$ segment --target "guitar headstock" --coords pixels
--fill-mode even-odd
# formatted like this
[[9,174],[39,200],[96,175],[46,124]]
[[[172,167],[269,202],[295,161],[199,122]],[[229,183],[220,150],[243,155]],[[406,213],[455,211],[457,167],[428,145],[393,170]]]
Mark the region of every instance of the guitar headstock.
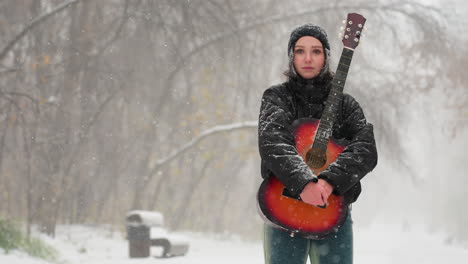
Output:
[[355,13],[349,13],[347,17],[346,23],[345,26],[344,35],[342,41],[345,47],[352,49],[354,49],[358,46],[362,32],[366,19],[362,15]]

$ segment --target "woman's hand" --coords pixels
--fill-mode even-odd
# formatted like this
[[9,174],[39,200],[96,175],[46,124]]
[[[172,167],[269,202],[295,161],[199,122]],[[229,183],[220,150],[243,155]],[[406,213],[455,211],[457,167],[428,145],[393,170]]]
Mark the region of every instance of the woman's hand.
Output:
[[306,203],[313,204],[311,205],[318,206],[325,206],[327,203],[328,198],[331,194],[333,190],[333,188],[329,183],[322,179],[319,179],[317,183],[311,182],[307,184],[300,195],[301,199]]

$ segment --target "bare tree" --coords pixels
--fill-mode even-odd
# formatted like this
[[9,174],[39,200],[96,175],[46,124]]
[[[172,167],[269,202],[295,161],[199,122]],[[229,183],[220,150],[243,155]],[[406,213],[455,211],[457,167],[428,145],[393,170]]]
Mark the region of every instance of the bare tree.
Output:
[[[334,36],[347,12],[360,12],[368,18],[368,32],[356,53],[346,90],[352,92],[365,107],[368,119],[375,124],[380,149],[386,163],[405,171],[403,179],[411,178],[414,186],[422,185],[418,170],[411,165],[413,157],[406,149],[405,130],[409,127],[408,116],[414,98],[437,91],[450,96],[448,105],[462,120],[466,114],[466,97],[463,92],[465,76],[459,69],[467,62],[465,56],[454,56],[452,44],[447,42],[443,10],[426,5],[406,2],[384,3],[366,0],[358,3],[296,1],[287,5],[277,0],[249,1],[152,1],[148,0],[83,1],[27,0],[0,2],[0,33],[5,37],[0,43],[0,197],[0,214],[26,220],[27,225],[39,224],[45,232],[53,235],[56,223],[101,222],[120,224],[127,210],[137,208],[163,211],[171,228],[218,231],[226,230],[248,234],[259,225],[255,209],[255,192],[260,181],[255,126],[257,116],[263,90],[272,84],[283,81],[282,73],[287,67],[286,45],[291,27],[307,22],[319,23],[327,29],[332,45],[333,65],[341,48],[340,39]],[[466,122],[447,121],[454,138],[465,130]],[[370,183],[376,186],[391,180],[383,178]],[[433,65],[430,71],[419,71],[427,65]],[[456,95],[448,88],[457,87]],[[242,220],[250,224],[237,225]]]

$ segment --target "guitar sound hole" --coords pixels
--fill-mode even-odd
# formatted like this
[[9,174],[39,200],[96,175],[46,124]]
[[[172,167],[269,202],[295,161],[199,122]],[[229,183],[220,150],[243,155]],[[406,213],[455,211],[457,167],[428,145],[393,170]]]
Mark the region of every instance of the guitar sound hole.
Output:
[[306,154],[306,158],[305,160],[309,167],[313,169],[318,169],[322,167],[326,164],[326,152],[323,150],[315,148],[311,148]]

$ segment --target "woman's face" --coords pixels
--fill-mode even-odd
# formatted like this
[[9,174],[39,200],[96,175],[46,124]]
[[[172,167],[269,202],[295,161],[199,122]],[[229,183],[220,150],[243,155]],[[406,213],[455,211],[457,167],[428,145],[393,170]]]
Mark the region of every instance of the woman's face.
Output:
[[304,36],[299,39],[296,43],[294,49],[294,66],[297,73],[305,79],[311,79],[317,76],[320,72],[324,65],[325,57],[323,47],[320,41],[314,37],[308,36]]

